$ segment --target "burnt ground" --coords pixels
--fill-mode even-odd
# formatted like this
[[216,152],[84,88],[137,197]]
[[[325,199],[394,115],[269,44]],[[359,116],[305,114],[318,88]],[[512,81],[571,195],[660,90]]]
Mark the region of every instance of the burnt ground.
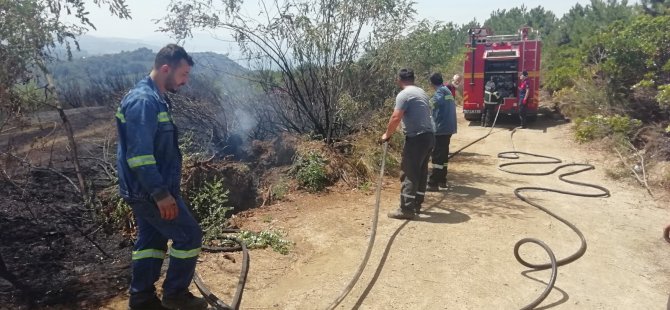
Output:
[[[72,185],[58,171],[77,184],[65,133],[58,117],[54,112],[37,114],[0,131],[0,233],[0,309],[97,309],[112,297],[126,294],[130,278],[131,227],[122,223],[114,212],[114,172],[115,131],[112,110],[105,108],[84,108],[65,111],[74,130],[85,180],[95,207],[86,207]],[[212,162],[185,163],[182,189],[186,191],[213,176],[222,177],[230,191],[229,200],[237,212],[255,207],[263,201],[256,189],[263,183],[258,176],[274,167],[289,164],[294,156],[294,149],[286,146],[296,143],[288,136],[270,141],[256,142],[245,146],[243,162],[218,158]],[[105,256],[84,235],[96,242],[110,257]],[[18,280],[13,285],[8,279]],[[2,260],[7,270],[4,274]]]
[[[102,213],[95,207],[85,207],[80,196],[66,179],[53,171],[59,171],[76,183],[77,179],[71,164],[64,131],[56,112],[35,115],[0,132],[0,255],[10,275],[4,274],[0,263],[0,309],[94,309],[104,300],[126,290],[130,277],[130,242],[121,233],[101,226],[96,218]],[[83,172],[90,191],[95,192],[109,185],[111,177],[102,168],[109,158],[102,154],[110,152],[110,136],[114,135],[112,118],[113,112],[105,108],[86,108],[67,112],[75,132],[79,147],[79,155],[82,159]],[[96,242],[111,257],[105,257],[84,235]],[[19,283],[12,284],[6,279],[16,277]],[[21,158],[24,163],[4,153],[6,152]]]
[[[102,301],[126,289],[130,278],[129,267],[130,260],[128,242],[119,234],[106,234],[94,220],[94,213],[83,206],[77,195],[66,180],[51,172],[33,171],[21,184],[22,190],[7,181],[0,183],[0,252],[9,273],[17,278],[19,288],[9,283],[6,279],[0,278],[0,308],[22,309],[37,308],[75,308],[79,309],[94,308]],[[107,257],[85,238],[84,233],[96,242],[111,257]]]

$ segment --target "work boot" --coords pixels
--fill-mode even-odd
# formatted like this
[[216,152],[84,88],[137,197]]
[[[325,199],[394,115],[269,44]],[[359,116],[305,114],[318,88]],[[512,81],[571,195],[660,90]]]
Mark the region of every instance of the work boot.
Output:
[[428,184],[426,190],[426,191],[431,192],[435,192],[439,191],[439,186],[436,184]]
[[416,215],[420,214],[422,207],[421,205],[416,205],[418,206],[415,206],[414,210]]
[[129,303],[128,309],[131,310],[168,310],[168,308],[166,308],[161,304],[161,300],[159,300],[154,294],[153,298],[147,301],[140,303]]
[[442,189],[448,189],[449,187],[447,182],[445,180],[444,182],[440,182],[439,187],[440,191]]
[[181,295],[173,296],[163,296],[162,303],[163,306],[168,309],[179,310],[204,310],[208,308],[208,302],[203,298],[194,296],[191,292],[187,292]]
[[413,211],[405,210],[399,208],[399,209],[396,210],[388,213],[387,215],[389,218],[398,219],[403,219],[410,220],[415,218],[417,214]]

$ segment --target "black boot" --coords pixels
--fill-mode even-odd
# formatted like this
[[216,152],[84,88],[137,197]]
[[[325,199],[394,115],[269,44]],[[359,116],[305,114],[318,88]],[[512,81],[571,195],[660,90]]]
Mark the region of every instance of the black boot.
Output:
[[388,213],[387,215],[389,218],[410,220],[415,218],[416,216],[415,210],[404,210],[400,208],[396,210]]
[[208,308],[208,302],[203,298],[194,296],[191,292],[187,292],[181,295],[173,296],[163,296],[162,303],[163,306],[168,309],[191,310],[204,310]]
[[129,305],[128,309],[131,310],[169,310],[169,308],[164,307],[158,297],[154,296],[150,299],[146,301],[139,303],[130,302]]

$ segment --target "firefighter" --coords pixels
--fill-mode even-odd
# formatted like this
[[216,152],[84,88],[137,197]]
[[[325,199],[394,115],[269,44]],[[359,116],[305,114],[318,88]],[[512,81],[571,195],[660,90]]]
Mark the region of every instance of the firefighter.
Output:
[[523,128],[527,128],[527,112],[528,106],[527,108],[528,101],[531,95],[530,88],[530,82],[528,78],[528,71],[523,71],[519,78],[520,78],[520,82],[518,87],[519,99],[519,108],[520,126]]
[[494,116],[494,111],[496,106],[502,103],[502,97],[497,90],[496,84],[493,80],[493,76],[485,85],[484,104],[484,108],[482,111],[481,122],[481,126],[486,127],[492,126],[492,119]]
[[[187,290],[193,278],[197,258],[201,250],[202,230],[187,208],[180,194],[180,180],[182,156],[178,146],[177,129],[170,114],[170,107],[164,93],[173,92],[187,83],[190,71],[195,62],[181,46],[171,44],[162,48],[157,54],[150,75],[139,81],[123,99],[116,115],[118,134],[117,162],[120,194],[130,206],[136,218],[138,234],[132,253],[132,277],[130,287],[129,309],[207,309],[205,298],[196,297]],[[162,263],[166,255],[168,238],[172,240],[168,270],[163,285],[163,299],[158,300],[154,285],[160,276]]]
[[401,180],[402,184],[399,209],[388,213],[388,217],[396,219],[413,219],[420,210],[425,197],[425,191],[427,184],[428,162],[434,143],[434,133],[428,97],[424,90],[414,85],[415,76],[412,69],[400,69],[396,83],[402,89],[397,96],[394,111],[388,123],[387,130],[381,137],[381,141],[388,141],[397,129],[398,125],[402,122],[405,139],[401,164]]
[[457,132],[456,106],[454,100],[453,94],[447,86],[443,86],[443,76],[439,73],[434,73],[430,78],[431,83],[436,92],[430,100],[432,110],[432,114],[435,130],[435,144],[431,158],[432,167],[427,186],[427,191],[437,191],[441,188],[447,189],[447,177],[448,159],[450,140],[453,134]]

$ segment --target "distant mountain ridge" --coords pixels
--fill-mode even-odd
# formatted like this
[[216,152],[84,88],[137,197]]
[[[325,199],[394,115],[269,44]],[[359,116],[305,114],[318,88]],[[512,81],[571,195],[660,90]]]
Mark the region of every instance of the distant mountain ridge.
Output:
[[[74,58],[72,61],[61,61],[51,64],[50,69],[56,80],[62,83],[68,83],[71,81],[77,81],[86,85],[86,81],[95,80],[105,76],[114,75],[132,76],[145,75],[150,72],[155,56],[155,52],[148,48],[144,47],[131,51],[125,51],[118,53],[95,56]],[[206,52],[202,53],[196,52],[191,54],[196,64],[192,73],[210,76],[219,76],[223,73],[234,74],[242,74],[248,70],[224,55],[211,52]]]
[[[141,39],[135,39],[112,37],[101,37],[90,35],[83,35],[77,38],[80,47],[80,51],[73,50],[73,57],[77,58],[104,55],[132,51],[142,48],[146,48],[155,52],[168,43],[174,43],[174,40],[161,35],[157,35]],[[239,49],[236,43],[227,41],[222,41],[212,37],[211,35],[200,33],[182,43],[189,53],[196,52],[215,52],[220,54],[233,55],[240,58]],[[57,49],[57,53],[63,58],[63,49]]]
[[146,48],[153,51],[160,49],[160,45],[143,40],[118,38],[104,38],[87,35],[83,35],[77,39],[81,49],[81,56],[89,56],[110,54],[114,54],[126,51],[133,51],[142,48]]

